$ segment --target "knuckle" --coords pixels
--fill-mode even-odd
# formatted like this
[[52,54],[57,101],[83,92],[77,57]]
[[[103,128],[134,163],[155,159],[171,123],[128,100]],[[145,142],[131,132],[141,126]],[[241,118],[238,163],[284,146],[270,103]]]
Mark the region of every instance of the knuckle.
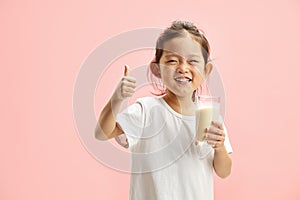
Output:
[[122,89],[123,89],[125,84],[123,83],[125,82],[121,82],[120,87]]
[[216,135],[215,138],[216,141],[220,140],[220,136]]
[[219,136],[219,141],[222,141],[220,142],[224,141],[224,137],[222,135],[220,138]]

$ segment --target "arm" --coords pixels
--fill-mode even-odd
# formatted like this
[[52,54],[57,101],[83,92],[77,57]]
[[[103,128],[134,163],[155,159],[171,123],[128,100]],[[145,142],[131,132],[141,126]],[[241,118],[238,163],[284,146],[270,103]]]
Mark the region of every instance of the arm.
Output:
[[212,126],[211,127],[207,129],[207,134],[206,138],[208,142],[215,150],[213,163],[214,169],[217,175],[222,178],[225,178],[229,176],[231,172],[232,161],[230,155],[228,154],[224,144],[225,136],[224,130],[221,123],[216,122],[212,122]]
[[214,159],[213,163],[214,169],[216,173],[219,177],[224,178],[228,177],[230,175],[231,171],[232,162],[230,156],[227,152],[224,145],[215,150]]
[[101,140],[106,140],[117,136],[118,135],[122,134],[123,132],[117,125],[115,117],[118,112],[119,112],[121,104],[125,98],[130,97],[133,95],[136,84],[135,85],[136,81],[133,77],[129,77],[127,76],[127,72],[128,70],[126,65],[125,67],[124,76],[118,85],[115,91],[109,101],[103,109],[100,114],[95,130],[95,138]]
[[100,140],[105,140],[110,139],[117,136],[118,135],[122,134],[122,130],[117,126],[114,113],[118,113],[115,111],[119,111],[122,101],[117,99],[115,99],[112,95],[112,97],[106,105],[102,111],[99,117],[98,122],[96,126],[95,133],[95,138],[99,139]]

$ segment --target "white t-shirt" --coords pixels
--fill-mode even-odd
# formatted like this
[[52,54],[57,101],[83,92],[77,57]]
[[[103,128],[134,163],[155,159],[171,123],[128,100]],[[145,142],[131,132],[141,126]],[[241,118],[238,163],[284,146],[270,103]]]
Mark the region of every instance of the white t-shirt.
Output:
[[[185,116],[176,112],[164,101],[162,97],[146,97],[137,100],[137,102],[130,106],[117,116],[117,122],[125,134],[131,154],[131,170],[130,193],[130,200],[180,200],[185,199],[192,200],[196,199],[205,200],[213,200],[213,165],[214,151],[212,147],[206,143],[202,143],[202,145],[195,145],[195,116]],[[226,134],[225,145],[228,153],[233,152],[225,129]]]

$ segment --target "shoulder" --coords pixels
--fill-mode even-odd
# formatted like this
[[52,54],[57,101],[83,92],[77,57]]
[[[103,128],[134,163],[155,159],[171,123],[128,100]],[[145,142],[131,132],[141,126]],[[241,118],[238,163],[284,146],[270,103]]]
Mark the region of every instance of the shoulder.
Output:
[[151,96],[150,97],[146,97],[138,98],[136,101],[136,102],[144,104],[155,103],[155,104],[160,103],[160,101],[161,97],[157,97]]
[[133,104],[129,106],[120,113],[117,115],[124,116],[140,116],[149,114],[153,109],[158,110],[156,109],[161,109],[162,103],[159,97],[144,97],[142,98],[138,98]]
[[[154,96],[155,97],[150,96],[152,97],[148,97],[138,98],[133,105],[132,109],[136,110],[135,111],[135,113],[139,113],[140,116],[144,116],[146,118],[144,119],[153,118],[151,119],[157,118],[154,116],[161,115],[166,111],[166,109],[162,101],[162,99],[163,98]],[[131,110],[130,108],[129,111]]]
[[161,99],[161,97],[142,97],[144,98],[140,98],[136,100],[136,103],[141,105],[140,106],[144,109],[148,110],[153,108],[154,107],[161,106],[163,105]]

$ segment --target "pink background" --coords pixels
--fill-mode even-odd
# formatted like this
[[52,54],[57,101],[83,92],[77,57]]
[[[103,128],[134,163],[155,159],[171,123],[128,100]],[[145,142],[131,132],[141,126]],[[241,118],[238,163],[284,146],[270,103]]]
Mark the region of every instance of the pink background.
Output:
[[[112,36],[133,29],[147,27],[167,27],[174,19],[186,19],[194,22],[205,31],[211,43],[213,55],[223,79],[226,92],[226,123],[234,150],[232,175],[224,180],[215,177],[215,199],[236,200],[271,199],[275,200],[300,198],[300,164],[300,146],[299,118],[300,86],[299,80],[300,66],[299,58],[300,46],[300,4],[299,0],[213,1],[120,1],[110,0],[105,3],[100,1],[73,1],[69,0],[51,1],[15,1],[1,0],[0,5],[0,23],[1,107],[0,174],[0,200],[65,199],[127,199],[129,187],[129,174],[118,172],[102,165],[87,152],[79,139],[73,119],[72,106],[73,87],[82,63],[93,49]],[[107,87],[103,92],[103,96],[96,95],[95,110],[96,116],[111,93],[111,88]],[[134,59],[127,64],[135,66]],[[121,66],[114,71],[120,74]]]

